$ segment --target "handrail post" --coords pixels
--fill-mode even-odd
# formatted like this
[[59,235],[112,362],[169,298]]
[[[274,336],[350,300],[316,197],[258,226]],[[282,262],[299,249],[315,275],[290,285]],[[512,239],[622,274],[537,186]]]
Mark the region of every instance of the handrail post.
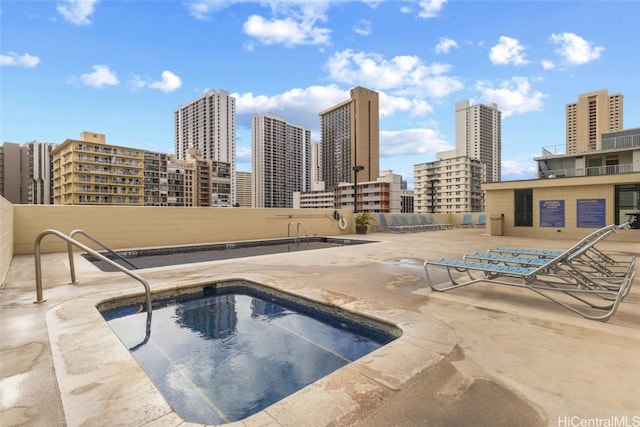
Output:
[[152,308],[149,283],[139,275],[131,271],[94,250],[57,230],[51,229],[46,229],[37,236],[34,245],[36,283],[36,287],[37,299],[34,303],[40,303],[44,302],[42,288],[41,260],[40,251],[40,243],[44,236],[51,234],[55,235],[66,241],[69,245],[73,245],[87,252],[120,271],[139,281],[145,289],[147,312],[151,315]]
[[67,246],[69,263],[70,273],[71,279],[70,284],[76,284],[78,283],[76,278],[74,261],[73,256],[73,250],[71,242],[67,242]]
[[40,247],[39,243],[42,238],[40,234],[36,240],[34,247],[35,265],[36,287],[36,291],[37,297],[35,303],[42,303],[46,301],[43,297],[42,283],[41,264]]

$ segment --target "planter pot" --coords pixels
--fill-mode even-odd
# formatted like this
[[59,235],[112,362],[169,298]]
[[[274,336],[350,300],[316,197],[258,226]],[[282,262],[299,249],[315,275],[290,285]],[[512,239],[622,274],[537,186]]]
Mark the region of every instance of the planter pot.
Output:
[[364,225],[356,225],[356,233],[359,234],[366,234],[368,226]]

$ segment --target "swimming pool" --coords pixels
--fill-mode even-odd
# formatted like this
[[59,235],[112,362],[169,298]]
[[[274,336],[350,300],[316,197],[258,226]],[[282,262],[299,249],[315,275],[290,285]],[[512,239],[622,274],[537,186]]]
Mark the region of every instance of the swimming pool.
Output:
[[[311,237],[307,238],[291,238],[255,241],[245,241],[171,247],[135,249],[115,252],[127,260],[124,265],[122,260],[110,253],[102,252],[103,255],[121,264],[130,269],[140,269],[183,264],[229,259],[270,254],[302,251],[368,243],[373,241],[325,237]],[[82,255],[102,271],[117,271],[114,267],[88,254]]]
[[205,424],[217,424],[240,420],[259,411],[351,362],[398,338],[401,334],[397,328],[374,320],[351,314],[337,308],[311,302],[245,281],[230,281],[154,297],[153,316],[150,329],[146,328],[147,316],[141,304],[132,300],[112,301],[99,308],[103,316],[178,414],[186,421]]

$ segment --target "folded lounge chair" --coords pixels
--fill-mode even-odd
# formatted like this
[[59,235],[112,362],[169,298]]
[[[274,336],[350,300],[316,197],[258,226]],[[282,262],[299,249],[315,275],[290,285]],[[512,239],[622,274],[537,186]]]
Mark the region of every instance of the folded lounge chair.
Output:
[[475,224],[476,227],[486,227],[486,214],[484,213],[480,213],[477,220]]
[[[517,261],[520,255],[516,256],[493,254],[493,259],[488,262],[478,259],[443,259],[425,262],[425,270],[430,287],[436,291],[445,291],[479,282],[499,284],[529,289],[550,300],[586,318],[596,320],[607,320],[614,314],[622,300],[627,294],[635,275],[635,256],[626,262],[620,262],[617,274],[612,276],[600,273],[598,269],[588,270],[579,259],[594,248],[595,244],[599,242],[621,226],[612,225],[599,230],[586,237],[567,250],[554,257],[522,257],[522,262]],[[436,270],[445,270],[451,285],[445,286],[435,285]],[[580,305],[577,307],[557,298],[567,296]],[[598,310],[604,310],[599,314],[593,313]]]
[[469,213],[467,213],[463,215],[463,217],[462,221],[460,225],[462,227],[473,227],[472,219],[472,215]]

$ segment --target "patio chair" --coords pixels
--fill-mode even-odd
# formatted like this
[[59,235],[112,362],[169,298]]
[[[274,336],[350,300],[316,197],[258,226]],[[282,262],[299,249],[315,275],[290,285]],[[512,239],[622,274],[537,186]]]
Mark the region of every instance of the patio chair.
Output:
[[380,231],[384,231],[391,230],[392,227],[387,223],[385,215],[382,213],[378,213],[378,226]]
[[[619,227],[614,225],[606,227],[591,234],[555,257],[524,257],[520,255],[512,256],[487,253],[490,260],[481,260],[480,254],[473,260],[473,255],[464,259],[443,259],[424,262],[424,267],[428,282],[433,290],[442,292],[480,282],[498,284],[529,289],[546,298],[586,318],[596,320],[608,320],[616,311],[620,303],[627,294],[635,275],[635,256],[628,261],[619,263],[619,270],[615,276],[601,274],[598,267],[588,271],[580,261],[580,257],[592,250],[595,245]],[[436,285],[434,270],[445,270],[450,285],[446,286]],[[555,295],[564,295],[585,306],[577,307],[559,299]],[[603,314],[594,314],[592,309],[603,310]]]
[[401,231],[405,231],[409,230],[409,228],[408,224],[406,225],[401,224],[401,220],[399,219],[397,215],[390,215],[391,220],[393,229]]
[[420,227],[425,230],[433,230],[439,227],[428,223],[430,222],[422,215],[420,218],[417,215],[413,214],[410,217],[412,221],[412,224],[414,224],[419,227]]
[[484,213],[480,213],[475,224],[476,227],[486,227],[486,214]]
[[463,216],[462,223],[461,221],[460,227],[473,227],[472,219],[472,215],[469,213],[465,213]]
[[452,225],[451,224],[443,223],[439,223],[432,217],[434,216],[428,216],[427,219],[429,223],[440,228],[441,229],[448,229],[452,227]]

